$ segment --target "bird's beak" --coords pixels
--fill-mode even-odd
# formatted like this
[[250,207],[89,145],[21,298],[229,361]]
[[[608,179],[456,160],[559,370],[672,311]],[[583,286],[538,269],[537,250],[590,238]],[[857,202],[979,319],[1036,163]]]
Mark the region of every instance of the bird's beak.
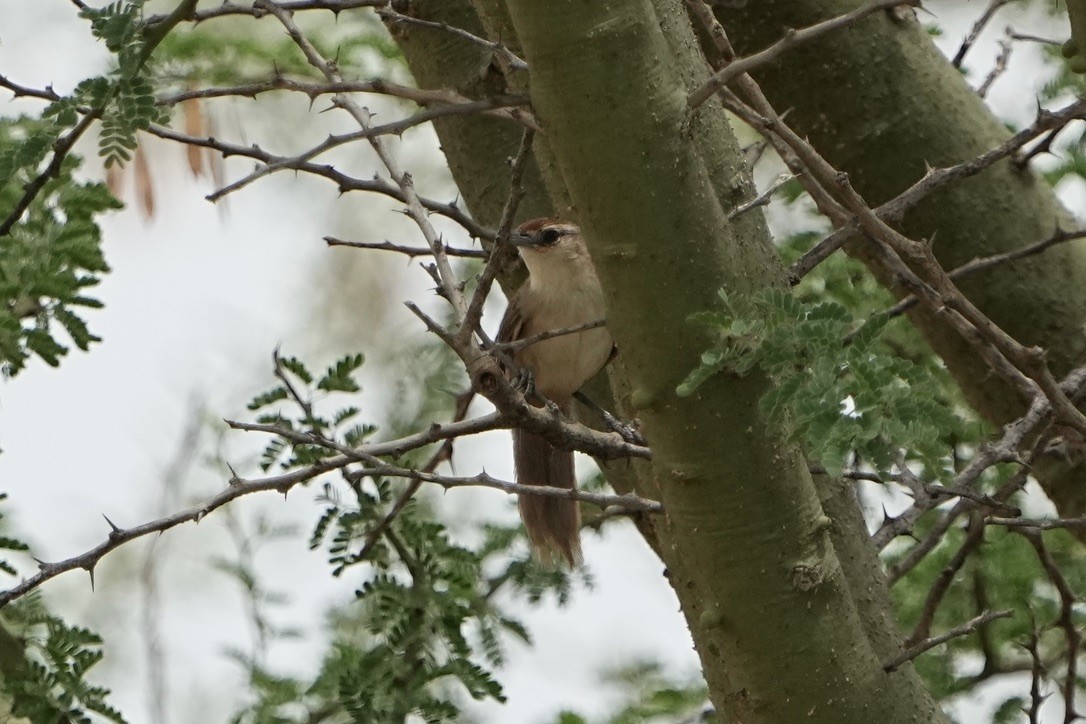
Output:
[[510,234],[510,240],[516,247],[529,248],[536,246],[537,242],[534,236],[515,231]]

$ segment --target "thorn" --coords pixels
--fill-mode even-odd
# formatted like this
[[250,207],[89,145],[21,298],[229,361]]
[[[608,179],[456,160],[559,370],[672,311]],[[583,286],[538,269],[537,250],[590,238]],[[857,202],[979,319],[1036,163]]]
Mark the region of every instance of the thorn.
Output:
[[122,529],[115,524],[104,514],[101,515],[106,521],[109,525],[111,529],[111,535],[114,534],[121,533]]
[[225,463],[231,474],[231,477],[228,481],[228,485],[237,485],[243,482],[241,478],[231,464]]
[[89,575],[91,585],[92,593],[95,589],[95,583],[94,564],[91,564],[85,567]]

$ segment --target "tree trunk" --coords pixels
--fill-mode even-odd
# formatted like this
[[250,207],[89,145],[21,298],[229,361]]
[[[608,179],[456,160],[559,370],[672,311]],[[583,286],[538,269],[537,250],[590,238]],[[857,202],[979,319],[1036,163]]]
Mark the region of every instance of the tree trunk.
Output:
[[[849,173],[853,184],[872,205],[888,200],[920,178],[927,168],[958,164],[1002,144],[1010,134],[931,41],[926,31],[914,20],[898,20],[881,11],[852,27],[788,51],[779,60],[755,74],[772,103],[791,110],[788,122],[813,142],[832,164]],[[905,216],[902,231],[911,237],[932,239],[938,260],[949,270],[974,258],[1008,251],[1049,237],[1058,226],[1073,227],[1047,182],[1004,161],[979,175],[932,194]],[[1074,241],[1038,255],[961,279],[959,287],[980,309],[1020,342],[1047,348],[1052,369],[1059,377],[1086,360],[1086,245]],[[1000,425],[1023,414],[1024,402],[943,322],[921,307],[911,317],[957,380],[970,404],[988,420]],[[864,4],[858,0],[758,0],[739,10],[718,6],[717,14],[740,54],[748,54],[773,43],[790,27],[803,27]],[[1067,462],[1049,458],[1035,471],[1064,518],[1086,514],[1086,471],[1079,457]]]
[[691,312],[712,308],[721,285],[739,296],[782,283],[782,269],[761,223],[729,224],[725,217],[751,188],[734,139],[723,127],[719,106],[706,110],[688,130],[684,125],[685,94],[704,73],[691,32],[677,4],[663,1],[657,9],[644,0],[618,4],[508,0],[510,14],[532,70],[532,97],[566,184],[576,217],[585,230],[608,300],[608,323],[621,351],[617,365],[630,387],[625,404],[641,418],[655,454],[650,473],[668,512],[659,528],[662,555],[698,648],[714,702],[723,714],[743,722],[831,721],[848,722],[940,720],[937,708],[912,671],[887,675],[868,636],[828,530],[834,524],[824,514],[804,460],[783,430],[767,423],[756,410],[767,383],[757,376],[711,379],[693,398],[677,398],[674,389],[710,342],[704,333],[685,322]]

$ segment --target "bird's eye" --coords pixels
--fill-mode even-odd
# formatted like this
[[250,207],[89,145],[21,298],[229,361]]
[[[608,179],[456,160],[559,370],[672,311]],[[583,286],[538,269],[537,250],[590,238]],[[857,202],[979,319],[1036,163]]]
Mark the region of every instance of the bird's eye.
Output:
[[550,245],[556,243],[561,235],[561,232],[555,228],[546,228],[540,232],[540,243],[543,245]]

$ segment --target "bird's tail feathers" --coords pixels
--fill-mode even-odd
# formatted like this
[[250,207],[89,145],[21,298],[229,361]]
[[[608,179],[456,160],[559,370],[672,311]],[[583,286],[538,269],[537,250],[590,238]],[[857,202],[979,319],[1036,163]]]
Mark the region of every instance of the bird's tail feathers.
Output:
[[[579,505],[577,501],[543,495],[521,494],[519,498],[519,510],[537,560],[547,565],[553,565],[559,557],[572,569],[581,561]],[[514,459],[518,483],[525,485],[543,485],[573,490],[576,484],[573,451],[557,449],[541,436],[519,429],[513,429]]]

